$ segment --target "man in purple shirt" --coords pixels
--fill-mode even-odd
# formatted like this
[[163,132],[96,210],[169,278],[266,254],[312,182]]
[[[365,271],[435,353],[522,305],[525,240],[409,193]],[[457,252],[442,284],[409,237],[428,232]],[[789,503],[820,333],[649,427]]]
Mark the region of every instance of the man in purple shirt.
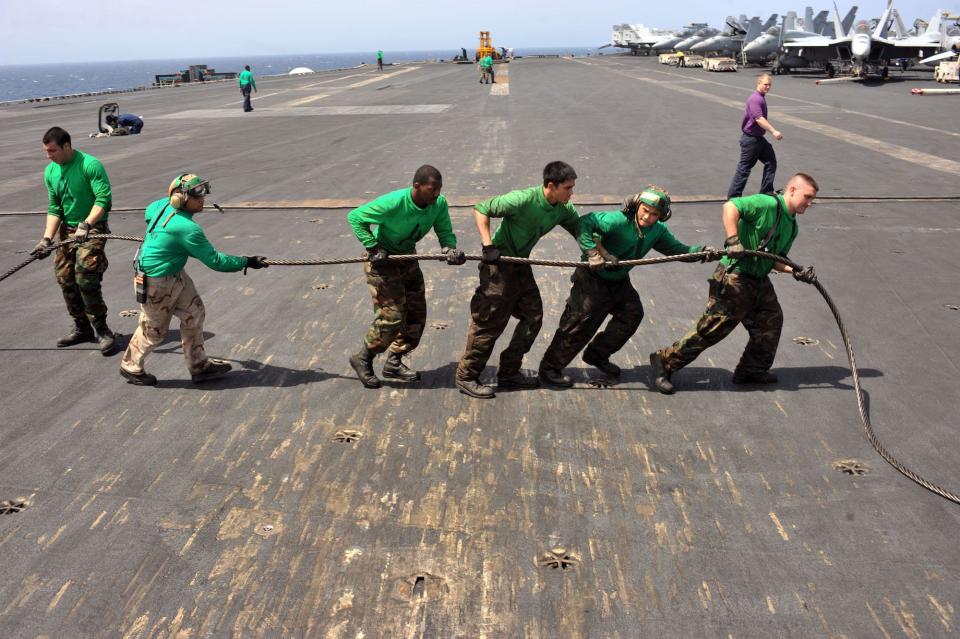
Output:
[[760,193],[774,194],[773,184],[777,165],[774,149],[764,136],[767,131],[777,140],[782,140],[782,134],[770,124],[767,118],[767,107],[765,96],[771,88],[772,81],[770,74],[762,74],[758,79],[755,92],[747,99],[741,127],[742,135],[740,139],[741,154],[735,173],[727,193],[727,200],[741,196],[752,169],[758,160],[764,164]]

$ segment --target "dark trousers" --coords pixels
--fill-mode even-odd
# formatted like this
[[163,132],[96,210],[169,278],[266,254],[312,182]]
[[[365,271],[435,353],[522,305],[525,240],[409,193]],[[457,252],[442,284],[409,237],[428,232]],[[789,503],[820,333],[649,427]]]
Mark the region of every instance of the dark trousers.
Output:
[[519,320],[509,345],[501,352],[498,371],[498,377],[506,377],[520,372],[523,357],[531,348],[542,326],[543,308],[541,296],[530,266],[523,264],[491,264],[481,263],[479,267],[480,282],[470,303],[471,319],[465,352],[459,363],[456,375],[458,380],[478,380],[493,350],[496,341],[506,327],[512,316]]
[[243,96],[243,109],[246,113],[253,110],[251,103],[251,96],[252,86],[248,84],[241,87],[241,91]]
[[[638,294],[628,277],[621,280],[607,280],[585,268],[577,267],[571,277],[573,285],[556,333],[541,362],[540,369],[563,369],[586,346],[589,354],[599,360],[607,360],[614,353],[620,350],[635,333],[643,318],[643,307]],[[612,316],[604,331],[596,334],[608,315]]]
[[741,373],[752,374],[765,373],[772,366],[777,350],[783,323],[783,314],[772,283],[767,275],[759,278],[736,273],[728,273],[721,264],[711,278],[709,288],[709,299],[706,309],[694,328],[671,346],[658,352],[668,371],[676,371],[694,361],[705,349],[718,343],[728,335],[741,323],[748,332],[749,340],[736,370]]
[[139,134],[143,128],[144,124],[141,119],[134,124],[130,128],[130,134]]
[[743,134],[739,141],[741,152],[738,164],[727,194],[728,199],[742,196],[746,184],[752,169],[758,160],[763,163],[764,169],[759,193],[774,194],[774,189],[773,185],[777,166],[776,155],[772,145],[763,135],[759,137]]

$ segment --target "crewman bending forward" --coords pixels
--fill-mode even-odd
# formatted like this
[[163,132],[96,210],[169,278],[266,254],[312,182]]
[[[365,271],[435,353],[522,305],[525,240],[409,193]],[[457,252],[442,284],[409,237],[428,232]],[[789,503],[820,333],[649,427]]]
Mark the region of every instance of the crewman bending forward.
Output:
[[734,384],[773,384],[778,377],[769,371],[775,358],[783,322],[783,314],[768,274],[771,269],[791,274],[799,281],[812,283],[817,279],[812,266],[800,270],[760,257],[745,257],[744,250],[763,251],[786,257],[798,233],[796,215],[803,214],[812,203],[818,191],[818,184],[808,175],[799,172],[790,179],[782,195],[761,194],[729,200],[723,206],[723,225],[727,236],[725,246],[728,253],[709,281],[709,299],[706,309],[694,328],[672,346],[650,354],[652,384],[663,394],[675,392],[670,376],[693,361],[707,348],[718,343],[742,323],[749,334],[749,340],[733,376]]
[[138,293],[141,309],[138,327],[125,351],[119,373],[131,384],[148,386],[157,385],[156,377],[144,371],[143,364],[146,356],[164,341],[173,315],[179,317],[183,351],[193,383],[200,383],[222,377],[232,368],[229,363],[210,360],[206,355],[203,338],[205,308],[192,280],[184,269],[188,257],[194,257],[213,270],[224,272],[234,272],[251,268],[257,269],[269,266],[263,256],[248,257],[229,255],[216,251],[192,216],[203,210],[205,197],[210,191],[209,182],[195,174],[182,174],[173,180],[168,189],[168,197],[154,202],[147,207],[145,217],[147,232],[136,263],[139,277],[143,277],[144,296]]
[[[538,377],[548,385],[561,388],[572,387],[572,380],[561,372],[586,345],[582,360],[611,377],[619,377],[621,369],[609,360],[611,355],[619,351],[634,334],[642,321],[644,312],[640,297],[631,282],[629,272],[632,266],[619,266],[619,261],[640,259],[653,249],[667,256],[715,250],[709,247],[689,246],[676,239],[664,223],[671,217],[671,199],[664,189],[652,185],[624,201],[622,210],[590,213],[580,217],[579,243],[583,252],[581,259],[589,264],[589,268],[577,267],[571,277],[573,285],[556,333],[540,364]],[[609,314],[611,318],[604,331],[596,333]],[[702,262],[706,258],[693,258]]]
[[377,354],[389,351],[382,373],[384,378],[408,382],[421,379],[419,373],[407,367],[400,357],[413,351],[419,344],[426,322],[425,283],[417,260],[402,261],[389,259],[390,255],[415,255],[417,242],[433,229],[447,258],[447,264],[460,265],[467,261],[463,251],[457,248],[446,199],[441,195],[443,177],[435,167],[423,164],[415,173],[412,186],[386,194],[349,212],[348,220],[357,238],[368,252],[368,262],[364,263],[364,270],[372,298],[375,316],[358,352],[350,357],[349,361],[365,388],[379,388],[382,384],[373,371],[373,361]]

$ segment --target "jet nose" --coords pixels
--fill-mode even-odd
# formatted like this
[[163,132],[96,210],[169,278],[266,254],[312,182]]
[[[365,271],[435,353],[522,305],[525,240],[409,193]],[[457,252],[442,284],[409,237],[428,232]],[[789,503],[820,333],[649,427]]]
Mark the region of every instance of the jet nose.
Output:
[[851,54],[853,58],[861,61],[867,58],[870,52],[871,46],[871,41],[869,37],[861,35],[856,35],[851,43]]

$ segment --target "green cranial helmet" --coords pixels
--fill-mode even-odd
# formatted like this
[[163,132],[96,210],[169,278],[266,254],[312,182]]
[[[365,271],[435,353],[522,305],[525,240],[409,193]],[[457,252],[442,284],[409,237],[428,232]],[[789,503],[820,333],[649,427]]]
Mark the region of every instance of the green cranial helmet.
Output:
[[640,204],[646,204],[654,208],[659,213],[659,221],[665,221],[670,218],[672,212],[671,207],[671,200],[669,195],[665,189],[654,185],[649,185],[643,191],[625,199],[623,205],[623,212],[631,217],[635,217],[639,208]]

